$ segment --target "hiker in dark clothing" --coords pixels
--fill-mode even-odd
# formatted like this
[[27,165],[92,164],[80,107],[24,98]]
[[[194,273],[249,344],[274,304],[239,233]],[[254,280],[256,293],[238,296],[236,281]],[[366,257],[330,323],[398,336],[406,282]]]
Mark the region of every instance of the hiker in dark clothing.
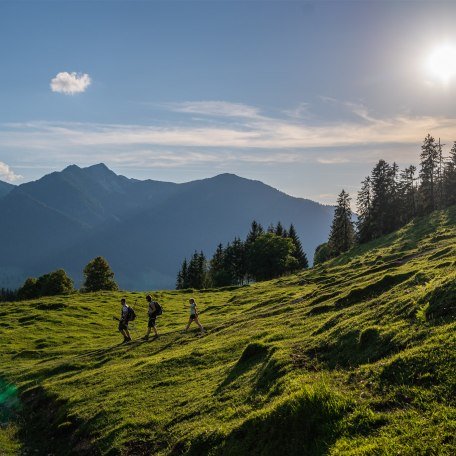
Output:
[[122,307],[121,310],[121,314],[120,319],[118,319],[119,322],[118,329],[124,337],[124,343],[131,341],[131,337],[129,332],[128,329],[128,325],[130,312],[129,307],[126,303],[126,299],[122,297],[121,302]]
[[156,317],[157,319],[159,309],[158,308],[158,303],[154,302],[152,299],[151,295],[146,295],[146,299],[148,303],[148,315],[149,319],[148,324],[148,328],[147,332],[143,338],[143,340],[148,340],[150,334],[152,328],[157,339],[158,335],[156,327]]

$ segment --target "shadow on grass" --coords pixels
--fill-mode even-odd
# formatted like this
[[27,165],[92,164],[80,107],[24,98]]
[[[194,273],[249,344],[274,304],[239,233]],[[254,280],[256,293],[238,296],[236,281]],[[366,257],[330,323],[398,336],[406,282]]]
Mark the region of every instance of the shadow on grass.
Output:
[[215,394],[219,394],[223,392],[224,389],[241,376],[260,365],[265,365],[267,361],[269,353],[269,346],[255,342],[247,345],[240,357],[221,384],[216,388]]
[[[325,389],[321,388],[312,391],[305,390],[272,408],[261,412],[256,413],[239,426],[226,435],[219,431],[201,434],[190,443],[190,448],[184,453],[192,456],[206,454],[221,455],[247,455],[270,456],[281,455],[298,456],[309,455],[318,456],[327,454],[329,448],[341,432],[339,423],[350,410],[347,401]],[[184,452],[175,451],[174,454],[181,454]]]

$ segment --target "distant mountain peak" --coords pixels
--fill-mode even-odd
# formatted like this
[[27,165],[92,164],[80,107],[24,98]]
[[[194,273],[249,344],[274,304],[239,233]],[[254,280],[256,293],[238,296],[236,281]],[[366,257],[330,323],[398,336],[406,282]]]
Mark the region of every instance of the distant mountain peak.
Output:
[[70,165],[65,168],[64,168],[62,172],[74,171],[75,170],[80,170],[81,168],[75,164],[71,164],[73,165]]
[[101,162],[97,164],[89,166],[83,169],[89,170],[100,171],[108,171],[112,173],[113,171],[109,169],[107,165],[106,164]]

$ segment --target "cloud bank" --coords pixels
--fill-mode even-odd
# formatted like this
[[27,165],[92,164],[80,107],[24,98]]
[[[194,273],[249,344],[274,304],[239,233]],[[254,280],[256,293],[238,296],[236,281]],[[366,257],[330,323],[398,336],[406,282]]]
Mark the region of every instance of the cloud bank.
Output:
[[74,72],[70,73],[66,72],[60,72],[51,80],[50,85],[52,92],[62,93],[68,95],[72,95],[78,93],[83,93],[91,83],[91,79],[89,75],[84,73],[84,74]]
[[0,179],[9,182],[14,182],[22,178],[22,176],[14,173],[12,169],[5,163],[4,162],[0,162]]

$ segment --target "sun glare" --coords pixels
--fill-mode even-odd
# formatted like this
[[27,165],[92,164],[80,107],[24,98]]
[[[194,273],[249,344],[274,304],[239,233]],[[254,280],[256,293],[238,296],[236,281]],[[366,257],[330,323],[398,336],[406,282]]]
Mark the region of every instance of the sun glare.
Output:
[[448,84],[453,77],[456,76],[456,47],[449,45],[444,45],[435,49],[430,55],[427,62],[427,67],[430,73],[435,78],[446,84]]

